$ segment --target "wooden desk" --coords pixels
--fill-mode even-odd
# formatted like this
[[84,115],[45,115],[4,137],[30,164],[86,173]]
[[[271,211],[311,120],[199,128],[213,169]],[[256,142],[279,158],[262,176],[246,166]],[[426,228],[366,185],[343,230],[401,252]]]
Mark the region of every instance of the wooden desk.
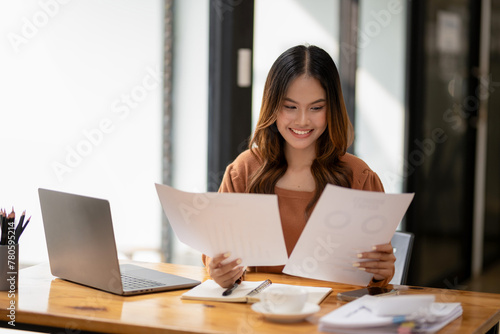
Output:
[[[30,325],[53,327],[48,331],[54,331],[54,327],[60,328],[63,333],[76,330],[112,333],[280,333],[318,333],[317,321],[322,316],[344,304],[336,299],[336,292],[350,290],[359,287],[288,276],[258,273],[248,274],[247,280],[259,281],[268,278],[277,283],[300,284],[315,286],[331,286],[334,291],[321,305],[321,310],[308,321],[294,324],[282,324],[266,321],[259,315],[252,311],[249,304],[240,304],[213,302],[187,301],[181,300],[180,295],[186,290],[127,297],[117,296],[52,277],[47,263],[25,269],[20,271],[19,290],[14,299],[16,303],[15,317],[16,329],[20,328],[22,324],[28,324],[28,329],[35,329]],[[403,293],[431,293],[437,295],[437,301],[446,302],[461,302],[463,307],[463,315],[444,328],[440,333],[483,333],[500,322],[500,295],[452,290],[424,288],[399,287],[404,289]],[[200,280],[208,279],[205,268],[167,264],[139,264],[144,266]],[[0,319],[4,327],[12,328],[7,323],[8,308],[11,301],[7,292],[0,292]]]

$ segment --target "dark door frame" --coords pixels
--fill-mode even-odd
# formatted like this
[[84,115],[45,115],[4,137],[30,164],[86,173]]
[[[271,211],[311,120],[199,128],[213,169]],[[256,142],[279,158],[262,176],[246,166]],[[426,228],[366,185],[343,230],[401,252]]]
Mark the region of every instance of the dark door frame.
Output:
[[[207,187],[209,191],[217,191],[227,165],[235,159],[237,155],[246,149],[251,132],[252,112],[252,84],[251,80],[252,66],[254,18],[254,0],[210,0],[209,59],[209,91],[208,134],[208,164]],[[241,77],[250,75],[250,82]]]

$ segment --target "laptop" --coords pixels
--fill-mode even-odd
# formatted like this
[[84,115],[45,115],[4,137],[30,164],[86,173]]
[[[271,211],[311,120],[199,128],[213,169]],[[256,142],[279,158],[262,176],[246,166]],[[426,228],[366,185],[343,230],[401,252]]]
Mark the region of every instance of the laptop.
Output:
[[[39,196],[51,271],[54,276],[70,281],[119,295],[132,295],[189,288],[199,285],[200,281],[145,268],[131,264],[119,264],[113,229],[110,206],[107,200],[39,188]],[[140,233],[140,224],[137,231]]]

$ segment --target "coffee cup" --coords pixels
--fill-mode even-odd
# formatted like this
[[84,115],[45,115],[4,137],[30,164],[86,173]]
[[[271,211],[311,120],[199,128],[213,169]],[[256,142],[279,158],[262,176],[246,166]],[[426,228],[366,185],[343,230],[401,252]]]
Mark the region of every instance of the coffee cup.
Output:
[[308,293],[305,288],[297,286],[271,286],[261,293],[261,302],[265,310],[270,313],[279,313],[283,314],[290,313],[300,313],[307,301]]

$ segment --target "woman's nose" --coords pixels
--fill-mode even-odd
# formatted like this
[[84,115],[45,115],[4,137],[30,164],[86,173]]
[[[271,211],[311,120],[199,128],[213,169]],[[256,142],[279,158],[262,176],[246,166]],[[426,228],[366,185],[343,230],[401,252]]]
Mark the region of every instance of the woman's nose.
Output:
[[296,119],[296,124],[302,126],[304,126],[308,124],[308,118],[307,111],[303,109],[300,109]]

